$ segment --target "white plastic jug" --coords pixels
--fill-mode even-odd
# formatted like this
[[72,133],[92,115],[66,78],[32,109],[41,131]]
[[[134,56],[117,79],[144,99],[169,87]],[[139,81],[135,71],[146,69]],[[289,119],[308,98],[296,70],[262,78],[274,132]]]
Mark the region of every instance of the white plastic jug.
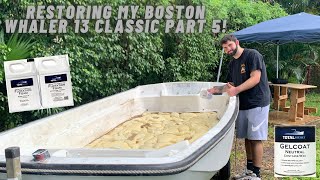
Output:
[[14,112],[34,110],[41,108],[38,83],[37,73],[34,61],[33,60],[21,59],[23,60],[8,61],[4,62],[5,75],[8,100],[9,110],[10,113]]
[[39,77],[40,90],[41,98],[41,103],[43,108],[49,108],[69,106],[73,106],[74,104],[72,92],[72,87],[68,55],[60,55],[56,56],[51,56],[47,57],[35,58],[35,63],[38,71]]

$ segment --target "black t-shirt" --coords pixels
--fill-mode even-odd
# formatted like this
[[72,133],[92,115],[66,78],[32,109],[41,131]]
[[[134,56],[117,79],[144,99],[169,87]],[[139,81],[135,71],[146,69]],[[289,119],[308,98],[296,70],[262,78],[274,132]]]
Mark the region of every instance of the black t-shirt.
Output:
[[252,88],[247,90],[240,93],[239,94],[240,105],[239,109],[244,110],[251,109],[257,107],[262,107],[266,106],[270,104],[270,91],[267,76],[265,64],[263,60],[263,56],[256,50],[252,49],[245,49],[241,55],[237,60],[233,58],[229,64],[229,68],[228,81],[233,82],[236,87],[243,83],[250,78],[250,73],[255,70],[261,70],[261,76],[260,81],[257,85]]

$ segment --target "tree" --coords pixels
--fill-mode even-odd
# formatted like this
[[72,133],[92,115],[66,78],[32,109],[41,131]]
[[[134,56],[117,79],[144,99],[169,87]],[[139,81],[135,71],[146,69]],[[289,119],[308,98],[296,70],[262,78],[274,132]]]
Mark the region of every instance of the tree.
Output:
[[320,1],[314,0],[276,0],[274,1],[278,3],[290,14],[294,14],[302,12],[305,12],[313,14],[320,14]]
[[[273,6],[268,3],[254,2],[247,0],[176,0],[172,1],[166,0],[157,1],[153,0],[146,0],[142,1],[132,0],[113,1],[109,0],[100,0],[95,2],[95,5],[112,5],[114,18],[118,6],[132,4],[142,7],[138,12],[138,18],[143,19],[145,5],[163,6],[170,5],[204,5],[206,9],[206,25],[203,33],[186,34],[170,33],[164,33],[162,24],[158,33],[112,33],[108,34],[96,32],[93,27],[94,20],[89,22],[89,32],[83,34],[74,32],[74,19],[68,20],[69,25],[66,34],[28,34],[28,38],[35,43],[32,47],[30,58],[65,54],[69,55],[70,60],[74,99],[76,106],[96,100],[140,85],[160,82],[183,81],[215,81],[221,52],[219,41],[223,33],[212,34],[212,20],[227,20],[226,33],[232,32],[265,20],[283,16],[284,12],[278,4]],[[39,2],[28,0],[20,1],[5,1],[0,8],[0,21],[7,19],[24,19],[27,5],[54,5],[75,5],[88,5],[92,2],[88,0],[58,1],[45,1]],[[36,111],[32,112],[9,114],[6,106],[1,104],[0,112],[7,117],[20,116],[19,122],[14,122],[14,126],[46,116],[51,112]],[[113,28],[117,19],[111,18],[111,24]],[[1,50],[6,58],[6,45]],[[5,33],[5,40],[9,39],[10,35]],[[60,108],[57,112],[69,108]],[[4,83],[0,82],[1,86],[5,87]],[[1,102],[6,103],[6,98]],[[166,20],[161,18],[161,22]]]

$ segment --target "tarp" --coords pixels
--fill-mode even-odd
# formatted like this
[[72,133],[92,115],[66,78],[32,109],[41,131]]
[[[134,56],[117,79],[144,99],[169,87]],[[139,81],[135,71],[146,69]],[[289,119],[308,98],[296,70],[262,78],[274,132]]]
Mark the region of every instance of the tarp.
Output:
[[314,42],[320,42],[320,16],[310,14],[302,12],[297,14],[296,14],[274,19],[266,21],[260,23],[241,30],[233,33],[237,38],[241,42],[259,42],[263,43],[270,42],[278,44],[282,44],[292,42],[303,42],[307,43]]

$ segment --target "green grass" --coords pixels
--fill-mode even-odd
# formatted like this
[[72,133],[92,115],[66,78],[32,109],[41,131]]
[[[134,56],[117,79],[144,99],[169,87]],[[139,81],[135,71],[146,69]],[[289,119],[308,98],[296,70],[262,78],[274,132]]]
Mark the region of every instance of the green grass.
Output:
[[320,94],[314,93],[309,93],[306,95],[306,99],[305,106],[308,107],[317,107],[318,109],[317,113],[314,113],[310,115],[320,116]]

